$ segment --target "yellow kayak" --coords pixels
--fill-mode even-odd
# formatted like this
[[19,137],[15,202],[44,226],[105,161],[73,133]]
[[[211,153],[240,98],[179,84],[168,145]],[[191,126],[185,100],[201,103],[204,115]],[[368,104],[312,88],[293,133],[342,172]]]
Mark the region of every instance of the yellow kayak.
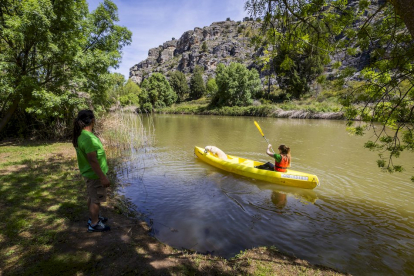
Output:
[[288,169],[287,172],[272,171],[254,168],[265,163],[229,155],[227,155],[227,160],[222,160],[209,151],[205,152],[203,148],[195,146],[195,152],[196,156],[205,162],[213,166],[221,169],[230,172],[252,178],[274,183],[276,184],[297,187],[308,189],[312,189],[319,185],[319,181],[316,175],[300,172]]

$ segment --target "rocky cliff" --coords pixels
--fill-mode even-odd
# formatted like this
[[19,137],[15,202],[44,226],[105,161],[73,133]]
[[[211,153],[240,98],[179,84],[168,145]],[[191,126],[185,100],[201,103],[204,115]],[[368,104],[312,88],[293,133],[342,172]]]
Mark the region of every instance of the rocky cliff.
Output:
[[[173,39],[159,46],[148,51],[148,58],[133,66],[130,70],[130,78],[135,82],[139,84],[146,78],[155,72],[160,72],[167,76],[167,72],[178,70],[184,73],[189,77],[197,65],[204,67],[205,72],[203,76],[205,80],[210,76],[214,76],[216,67],[220,63],[227,65],[233,62],[243,63],[248,68],[257,68],[262,81],[268,72],[262,72],[261,67],[255,61],[256,57],[261,55],[262,49],[255,51],[254,47],[250,44],[250,38],[253,32],[258,31],[259,23],[251,21],[242,22],[228,21],[212,23],[209,27],[197,28],[186,32],[177,40]],[[359,72],[369,61],[369,52],[365,51],[353,57],[346,57],[344,52],[337,53],[331,56],[332,63],[335,61],[341,61],[343,65],[341,69],[347,66],[354,66]],[[331,65],[325,67],[325,73],[330,79],[334,78],[338,70],[333,69]],[[351,0],[350,5],[357,5],[360,0]],[[271,79],[271,84],[276,84],[275,79]],[[357,30],[361,22],[354,26]],[[376,0],[372,7],[377,7]],[[358,80],[358,73],[353,77]]]
[[165,74],[169,71],[179,70],[186,74],[192,73],[196,65],[203,66],[205,70],[204,77],[206,78],[210,75],[214,75],[217,64],[222,63],[227,65],[234,61],[245,65],[249,68],[254,67],[254,60],[255,54],[254,49],[250,44],[249,37],[252,27],[256,24],[252,21],[246,22],[223,21],[212,23],[209,27],[197,28],[186,32],[177,40],[170,40],[159,46],[148,51],[148,58],[133,66],[130,70],[130,77],[134,82],[139,83],[154,72],[160,72]]

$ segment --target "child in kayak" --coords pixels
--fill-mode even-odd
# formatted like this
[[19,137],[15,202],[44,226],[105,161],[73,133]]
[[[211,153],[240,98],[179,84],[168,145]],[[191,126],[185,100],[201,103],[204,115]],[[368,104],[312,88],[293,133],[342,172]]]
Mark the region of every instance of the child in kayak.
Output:
[[284,145],[280,145],[278,148],[279,152],[279,154],[274,153],[270,150],[272,146],[273,145],[269,144],[267,149],[266,152],[269,156],[275,158],[275,165],[269,162],[265,164],[255,167],[259,169],[274,170],[272,171],[286,172],[288,167],[290,167],[291,159],[290,148]]
[[286,172],[288,167],[290,167],[291,159],[290,148],[284,145],[280,145],[278,148],[279,152],[279,154],[274,153],[270,151],[271,147],[273,147],[269,143],[266,153],[270,156],[274,158],[275,158],[275,165],[274,170],[277,171],[282,172]]

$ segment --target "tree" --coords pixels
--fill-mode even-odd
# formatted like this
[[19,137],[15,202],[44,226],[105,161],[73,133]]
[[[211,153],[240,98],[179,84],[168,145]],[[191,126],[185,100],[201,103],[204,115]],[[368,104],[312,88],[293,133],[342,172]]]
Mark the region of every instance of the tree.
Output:
[[112,73],[111,75],[111,79],[110,84],[108,90],[108,99],[110,104],[114,104],[118,102],[119,100],[119,94],[120,90],[124,87],[125,83],[126,83],[124,75],[123,75],[119,73]]
[[120,87],[119,91],[118,92],[118,97],[119,101],[122,106],[133,105],[138,105],[139,103],[139,96],[141,92],[141,88],[134,82],[130,79],[128,79],[128,80],[124,86]]
[[185,75],[185,74],[180,71],[175,71],[171,73],[170,72],[170,77],[169,81],[170,85],[177,95],[179,101],[184,101],[189,92],[189,89]]
[[153,73],[149,78],[144,80],[141,87],[142,89],[140,96],[141,109],[143,109],[148,112],[152,111],[152,108],[160,108],[172,105],[177,99],[177,94],[173,90],[164,75],[160,73]]
[[395,14],[397,14],[402,20],[408,29],[412,37],[414,38],[414,19],[412,15],[414,14],[414,6],[411,0],[387,0],[387,2],[391,4],[393,6]]
[[212,96],[213,96],[217,93],[218,89],[215,78],[213,78],[209,77],[207,81],[206,87],[207,95],[211,97]]
[[201,66],[196,66],[193,72],[193,75],[190,80],[190,97],[193,99],[198,99],[202,97],[205,94],[206,90],[203,78],[202,79],[203,69]]
[[[304,47],[303,52],[299,53],[294,50],[293,51],[288,47],[284,48],[285,45],[279,45],[277,53],[273,59],[273,64],[274,72],[277,72],[276,77],[280,88],[290,94],[295,98],[299,98],[304,94],[310,91],[310,84],[323,72],[324,66],[327,62],[323,60],[323,56],[316,53],[318,51],[309,47]],[[313,49],[314,53],[311,53]]]
[[114,23],[118,21],[117,8],[113,2],[106,0],[91,13],[88,12],[87,4],[85,0],[52,1],[48,0],[29,0],[20,1],[4,0],[0,5],[0,70],[1,74],[0,91],[0,131],[4,130],[6,126],[17,110],[37,116],[67,117],[71,119],[74,107],[80,104],[79,92],[87,92],[93,101],[104,102],[110,78],[109,67],[117,67],[121,57],[121,49],[131,42],[131,31]]
[[232,63],[227,67],[222,64],[218,64],[216,71],[216,81],[218,89],[212,100],[211,104],[217,106],[245,106],[252,103],[252,98],[261,88],[261,83],[258,72],[254,69],[248,70],[244,65],[237,63]]
[[[257,49],[262,49],[263,55],[257,58],[258,63],[263,66],[263,71],[267,71],[269,78],[274,74],[281,89],[297,98],[310,91],[310,85],[323,71],[323,66],[329,63],[330,59],[327,51],[320,49],[331,47],[330,43],[334,41],[334,37],[324,37],[324,39],[319,39],[318,35],[312,36],[308,34],[317,32],[322,33],[326,32],[329,26],[316,18],[304,24],[293,16],[296,12],[292,7],[273,1],[246,1],[246,7],[256,16],[256,21],[261,22],[261,31],[253,35],[252,41]],[[313,13],[315,8],[314,6],[309,6],[306,12]],[[342,20],[338,24],[342,25],[346,24],[347,20]],[[303,1],[298,1],[298,7],[300,3],[306,3]],[[262,15],[264,20],[258,21],[257,19],[261,19]],[[270,90],[270,81],[269,84],[268,90]]]
[[[330,54],[340,52],[346,57],[351,57],[366,51],[370,51],[370,62],[360,73],[365,83],[357,89],[350,89],[342,101],[351,131],[359,135],[378,122],[383,126],[374,128],[375,139],[366,143],[365,147],[379,152],[378,166],[390,172],[403,170],[402,166],[393,163],[393,158],[398,157],[403,150],[414,150],[414,46],[413,42],[414,22],[412,1],[406,0],[398,0],[378,1],[376,5],[371,5],[367,0],[353,1],[347,6],[347,1],[333,0],[312,0],[308,1],[296,0],[291,1],[287,0],[247,0],[245,7],[253,16],[265,19],[267,33],[274,33],[276,38],[279,34],[270,18],[274,18],[283,22],[285,30],[284,36],[297,38],[312,47]],[[347,67],[342,69],[337,83],[342,86],[347,84],[347,79],[355,73],[355,68]],[[341,65],[340,60],[335,63],[335,67],[340,69]],[[355,121],[357,117],[361,119],[355,126]],[[287,44],[293,48],[298,45]]]

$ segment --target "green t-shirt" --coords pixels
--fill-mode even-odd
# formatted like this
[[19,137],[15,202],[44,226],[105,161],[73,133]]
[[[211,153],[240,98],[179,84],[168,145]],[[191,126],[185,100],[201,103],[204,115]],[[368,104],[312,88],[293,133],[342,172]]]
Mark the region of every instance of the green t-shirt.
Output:
[[89,163],[87,158],[87,154],[96,151],[97,155],[97,159],[100,166],[104,174],[107,174],[108,170],[106,155],[101,142],[98,137],[97,137],[91,132],[86,130],[82,130],[81,134],[78,138],[78,146],[76,149],[78,163],[81,175],[90,179],[99,179],[98,175],[93,171]]
[[280,163],[282,159],[282,156],[280,154],[276,154],[275,152],[274,157],[276,161],[276,162]]

